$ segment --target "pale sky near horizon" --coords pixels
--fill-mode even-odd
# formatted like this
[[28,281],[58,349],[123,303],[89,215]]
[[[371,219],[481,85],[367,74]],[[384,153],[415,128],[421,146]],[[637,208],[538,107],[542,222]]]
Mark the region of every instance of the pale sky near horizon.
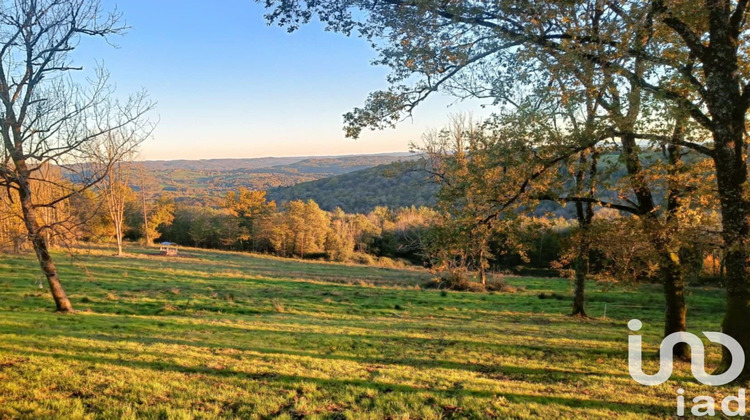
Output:
[[263,7],[251,0],[225,0],[221,4],[193,1],[161,0],[102,0],[106,7],[118,6],[131,30],[124,36],[112,39],[120,48],[112,48],[100,39],[84,40],[74,58],[90,72],[97,61],[109,71],[120,96],[144,87],[158,104],[153,117],[159,121],[154,137],[144,144],[140,159],[187,159],[350,154],[406,151],[410,141],[418,141],[425,130],[443,126],[450,114],[461,112],[485,115],[477,102],[456,103],[453,98],[438,94],[420,106],[412,119],[400,123],[397,129],[364,133],[358,141],[344,138],[342,114],[363,103],[369,92],[386,87],[387,69],[370,65],[375,53],[363,40],[323,31],[321,24],[311,24],[290,35],[283,28],[266,26]]

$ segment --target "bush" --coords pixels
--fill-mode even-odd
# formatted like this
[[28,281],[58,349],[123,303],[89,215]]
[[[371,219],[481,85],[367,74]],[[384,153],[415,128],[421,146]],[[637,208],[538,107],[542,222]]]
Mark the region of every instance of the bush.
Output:
[[330,251],[328,254],[328,258],[330,261],[339,262],[348,262],[351,258],[351,252],[347,252],[340,250],[336,250],[334,251]]
[[408,267],[413,265],[414,264],[410,261],[406,259],[402,258],[397,258],[395,260],[398,266],[398,267],[403,268]]
[[494,280],[488,281],[486,288],[489,291],[504,293],[515,293],[519,290],[501,279]]
[[372,256],[368,254],[362,253],[356,253],[352,256],[352,260],[354,263],[368,265],[374,265],[375,263],[375,258]]
[[377,260],[377,265],[381,267],[388,268],[395,268],[399,267],[398,263],[392,259],[387,257],[379,257]]
[[489,292],[487,291],[506,293],[514,293],[519,290],[515,287],[510,285],[501,279],[492,280],[488,281],[486,286],[476,281],[472,281],[467,270],[462,268],[443,271],[440,276],[435,278],[424,286],[428,288],[436,288],[446,290],[477,292]]
[[441,289],[445,289],[459,291],[463,291],[482,292],[486,291],[485,287],[480,283],[471,281],[468,276],[468,271],[464,268],[456,268],[443,271],[440,276],[432,280],[426,287],[431,287]]

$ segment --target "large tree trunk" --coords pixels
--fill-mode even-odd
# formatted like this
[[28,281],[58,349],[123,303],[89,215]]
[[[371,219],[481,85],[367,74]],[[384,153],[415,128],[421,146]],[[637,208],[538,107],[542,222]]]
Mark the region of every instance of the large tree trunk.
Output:
[[[678,253],[667,249],[662,249],[657,251],[659,252],[661,268],[661,275],[663,283],[666,307],[664,334],[666,336],[676,332],[683,332],[687,330],[686,321],[687,308],[684,295],[685,284],[684,274]],[[673,355],[678,358],[685,360],[690,358],[689,346],[685,343],[679,342],[673,348]]]
[[[679,255],[679,251],[672,249],[668,243],[671,232],[670,226],[661,226],[657,218],[649,216],[644,226],[647,232],[651,232],[651,242],[655,248],[660,266],[660,275],[663,285],[663,290],[665,298],[665,316],[664,333],[665,337],[673,333],[683,332],[687,330],[686,320],[687,310],[684,291],[685,287],[685,279],[683,267]],[[689,346],[685,343],[679,342],[673,348],[673,356],[680,359],[686,360],[690,359]],[[668,225],[672,217],[668,216]]]
[[575,264],[575,282],[572,316],[587,317],[585,310],[585,283],[587,272],[587,259],[583,255],[579,255],[576,259]]
[[[667,214],[664,226],[659,226],[659,222],[654,216],[646,216],[651,218],[650,223],[654,225],[646,228],[652,233],[652,241],[659,255],[661,276],[663,283],[666,305],[664,335],[667,336],[673,333],[686,331],[687,327],[686,322],[687,309],[684,292],[685,286],[685,272],[683,263],[680,257],[681,251],[670,238],[674,236],[679,229],[679,212],[681,207],[680,200],[684,193],[685,188],[676,181],[678,174],[685,168],[681,164],[682,151],[679,142],[684,139],[684,125],[686,121],[683,116],[678,116],[672,136],[672,141],[666,148],[669,165],[669,178],[666,197]],[[687,344],[680,342],[673,347],[673,356],[680,359],[689,360],[691,355]]]
[[[711,116],[708,128],[712,131],[714,146],[712,156],[715,165],[722,219],[722,236],[726,253],[726,272],[727,310],[722,326],[724,332],[739,342],[746,354],[750,354],[750,276],[748,268],[750,226],[747,221],[750,209],[745,137],[745,125],[749,102],[741,87],[745,83],[740,79],[739,63],[748,61],[740,56],[737,50],[744,45],[739,39],[744,22],[732,21],[730,2],[708,8],[708,30],[710,38],[710,48],[703,50],[701,59],[705,78],[705,103]],[[732,360],[731,353],[724,347],[721,370],[728,368]],[[750,377],[750,357],[746,357],[743,379]],[[746,13],[743,6],[738,17]]]
[[31,191],[28,178],[23,176],[19,176],[19,196],[25,225],[39,262],[43,273],[47,279],[58,312],[73,312],[73,308],[61,284],[56,267],[53,262],[49,252],[46,239],[42,234],[40,225],[37,218],[36,209],[33,204]]
[[[713,137],[715,146],[713,156],[716,172],[722,219],[722,236],[726,253],[726,272],[727,310],[722,326],[723,332],[738,341],[746,353],[750,354],[750,282],[748,268],[750,226],[748,222],[749,207],[747,182],[748,178],[745,151],[745,124],[747,105],[738,84],[736,67],[737,57],[733,40],[726,35],[726,30],[712,20],[712,54],[708,55],[707,66],[708,107],[713,118]],[[732,358],[728,349],[724,348],[721,369],[729,368]],[[750,357],[747,357],[743,374],[744,379],[750,377]],[[715,38],[717,48],[713,48]]]
[[[575,283],[573,305],[571,316],[576,316],[584,318],[588,317],[585,311],[585,284],[589,265],[591,248],[590,237],[590,228],[593,222],[594,212],[593,204],[579,201],[575,203],[578,225],[580,232],[580,236],[579,243],[577,247],[577,255],[574,263],[575,277]],[[589,165],[588,173],[589,177],[588,182],[588,195],[592,198],[595,194],[595,182],[597,171],[598,160],[597,153],[592,153],[590,164],[588,161],[589,157],[587,153],[581,153],[579,160],[581,166],[576,174],[576,192],[580,195],[583,191],[586,180],[586,175],[585,164]]]
[[47,278],[54,301],[58,312],[74,312],[73,308],[61,284],[56,267],[53,262],[48,250],[46,242],[43,237],[37,236],[32,242],[43,272]]
[[576,258],[574,263],[575,279],[573,306],[571,315],[585,318],[588,317],[585,310],[585,284],[588,273],[589,258],[590,252],[590,235],[589,231],[593,217],[593,206],[590,204],[585,205],[581,202],[577,202],[576,207],[580,232],[580,242],[578,245]]
[[[747,354],[750,354],[750,276],[748,272],[748,237],[750,233],[750,226],[748,222],[748,205],[744,185],[747,180],[747,172],[742,155],[737,156],[736,151],[731,149],[729,142],[723,141],[724,147],[718,146],[715,160],[722,215],[722,234],[725,248],[727,252],[725,256],[727,300],[727,310],[722,326],[723,332],[738,341]],[[731,365],[732,357],[728,350],[723,348],[722,368],[726,369]],[[746,361],[743,377],[750,377],[750,356]],[[735,134],[735,141],[741,143],[744,139],[741,131]]]

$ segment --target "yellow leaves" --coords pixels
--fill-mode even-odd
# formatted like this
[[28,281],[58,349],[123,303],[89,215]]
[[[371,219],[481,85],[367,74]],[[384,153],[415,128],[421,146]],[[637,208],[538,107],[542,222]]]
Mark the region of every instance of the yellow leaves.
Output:
[[699,202],[700,206],[704,207],[708,207],[713,203],[711,202],[715,200],[712,200],[707,196],[704,195],[699,197]]

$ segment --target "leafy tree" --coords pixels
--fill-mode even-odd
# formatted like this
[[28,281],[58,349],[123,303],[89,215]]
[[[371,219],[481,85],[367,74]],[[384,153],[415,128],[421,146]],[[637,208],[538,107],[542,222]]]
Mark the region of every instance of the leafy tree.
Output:
[[370,252],[380,256],[395,258],[404,258],[421,265],[425,259],[425,247],[427,240],[429,227],[438,220],[438,214],[434,209],[426,207],[404,207],[392,209],[382,206],[378,206],[366,216],[380,233],[372,237],[372,243],[369,247]]
[[240,219],[240,227],[244,229],[245,233],[238,238],[243,241],[250,241],[250,249],[257,250],[258,239],[261,237],[260,228],[262,220],[268,218],[276,209],[275,201],[267,202],[265,191],[251,191],[241,187],[238,192],[230,191],[226,196],[224,202],[224,207],[230,210],[234,215]]
[[370,248],[376,238],[382,234],[382,230],[374,223],[372,219],[363,214],[358,214],[351,216],[351,227],[352,235],[355,245],[356,250],[360,252],[366,253],[370,251]]
[[143,227],[148,230],[147,237],[152,238],[157,238],[161,236],[163,230],[170,226],[174,222],[175,216],[175,204],[173,200],[167,197],[160,197],[156,202],[148,216],[148,224]]
[[295,200],[284,204],[280,219],[279,228],[275,233],[275,246],[286,255],[296,255],[304,258],[307,254],[324,252],[330,226],[329,216],[312,200],[305,201]]
[[659,259],[643,223],[638,217],[616,213],[603,217],[601,211],[590,227],[592,238],[608,238],[608,241],[593,241],[592,246],[595,253],[599,255],[604,265],[600,270],[600,278],[605,281],[619,281],[633,284],[645,280],[653,280],[659,278]]
[[328,253],[330,258],[335,261],[348,261],[351,257],[354,251],[355,245],[355,230],[352,216],[347,214],[338,207],[331,215],[331,228],[327,238],[325,248]]
[[189,246],[219,249],[233,249],[240,231],[238,219],[225,209],[219,209],[208,207],[179,204],[174,207],[173,222],[167,223],[172,218],[171,203],[166,202],[162,209],[162,214],[165,219],[163,223],[156,224],[162,231],[162,239]]
[[489,267],[490,250],[489,243],[494,232],[494,218],[484,221],[492,210],[492,206],[481,197],[484,186],[482,175],[474,172],[475,166],[484,156],[481,150],[484,146],[478,127],[463,117],[456,117],[447,129],[426,134],[422,149],[427,155],[430,162],[431,172],[441,186],[438,195],[438,208],[443,216],[435,228],[428,252],[433,256],[433,265],[440,269],[447,269],[451,271],[462,271],[468,268],[473,268],[478,272],[480,284],[486,286],[486,271]]
[[154,200],[147,201],[146,209],[147,213],[145,218],[142,210],[144,210],[142,198],[139,190],[139,200],[130,201],[126,204],[125,219],[125,223],[129,228],[126,236],[132,240],[136,240],[148,238],[152,241],[160,238],[165,231],[169,229],[175,218],[175,210],[176,206],[174,200],[167,196],[162,196]]

